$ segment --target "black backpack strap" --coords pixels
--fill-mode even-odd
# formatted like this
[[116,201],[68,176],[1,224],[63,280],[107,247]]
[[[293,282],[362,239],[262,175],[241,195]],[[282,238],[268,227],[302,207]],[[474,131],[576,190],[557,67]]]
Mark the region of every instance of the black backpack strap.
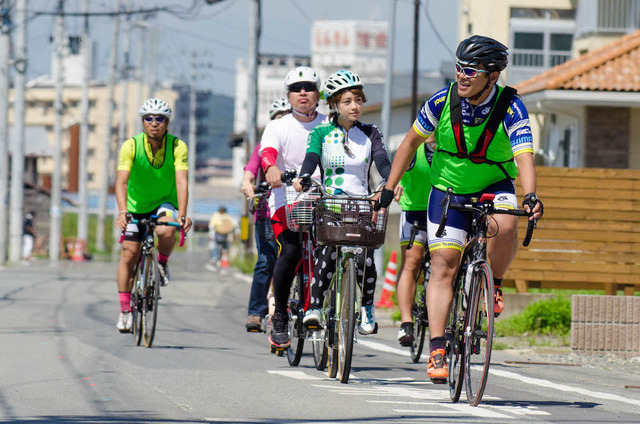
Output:
[[451,123],[458,152],[462,155],[459,157],[466,157],[468,153],[465,140],[462,121],[462,104],[461,99],[458,93],[458,84],[456,81],[451,87],[449,92],[450,114]]
[[488,148],[496,133],[500,124],[501,124],[504,119],[513,98],[517,93],[516,89],[515,89],[506,85],[500,94],[484,129],[476,143],[474,150],[470,154],[471,160],[485,160]]

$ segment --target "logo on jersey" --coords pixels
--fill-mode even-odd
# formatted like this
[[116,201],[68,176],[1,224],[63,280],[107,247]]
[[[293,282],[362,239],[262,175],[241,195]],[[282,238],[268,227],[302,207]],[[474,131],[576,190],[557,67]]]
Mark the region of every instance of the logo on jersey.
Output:
[[475,122],[476,125],[481,124],[484,120],[484,118],[480,117],[479,118],[475,118],[474,122]]
[[508,197],[503,195],[501,196],[500,196],[496,199],[499,201],[507,201],[508,199]]
[[518,136],[526,134],[531,134],[531,129],[529,128],[525,128],[518,130],[515,135]]
[[491,110],[491,107],[485,107],[482,111],[481,113],[484,115],[488,115]]

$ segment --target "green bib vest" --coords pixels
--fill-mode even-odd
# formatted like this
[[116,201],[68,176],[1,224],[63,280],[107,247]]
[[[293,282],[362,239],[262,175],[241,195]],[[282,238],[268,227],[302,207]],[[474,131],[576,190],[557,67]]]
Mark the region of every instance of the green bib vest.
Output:
[[[444,191],[449,187],[453,188],[453,193],[464,194],[479,192],[490,185],[505,179],[506,175],[498,165],[489,163],[475,163],[469,159],[454,156],[458,151],[451,119],[450,106],[451,89],[450,87],[435,135],[437,147],[433,157],[431,177],[433,186]],[[501,163],[509,177],[513,179],[517,174],[517,168],[513,157],[513,153],[509,139],[501,122],[486,152],[486,159]],[[491,112],[481,125],[475,126],[462,125],[467,150],[471,152],[475,147],[477,141],[495,110],[495,103]],[[498,92],[498,97],[504,88],[496,85]]]
[[426,142],[418,148],[415,158],[410,167],[403,175],[401,182],[404,192],[399,201],[400,206],[403,211],[422,211],[428,209],[428,199],[431,188],[431,166],[427,158],[428,150]]
[[127,211],[134,213],[147,213],[152,211],[163,203],[171,203],[174,207],[178,208],[174,156],[174,145],[177,139],[176,137],[167,133],[165,137],[165,156],[159,168],[154,168],[146,155],[144,144],[144,132],[133,137],[135,144],[135,153],[133,165],[130,172],[127,194]]

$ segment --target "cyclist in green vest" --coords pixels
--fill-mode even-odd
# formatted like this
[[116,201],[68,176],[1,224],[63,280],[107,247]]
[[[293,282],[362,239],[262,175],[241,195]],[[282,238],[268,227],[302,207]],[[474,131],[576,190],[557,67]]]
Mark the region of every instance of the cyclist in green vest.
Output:
[[[469,216],[450,209],[444,236],[438,239],[435,235],[442,213],[441,202],[448,187],[452,187],[454,194],[453,202],[464,202],[483,193],[495,193],[495,207],[517,209],[514,180],[518,172],[524,193],[523,208],[534,213],[530,220],[542,217],[543,207],[536,194],[536,174],[533,156],[533,144],[528,115],[525,106],[512,88],[499,86],[497,82],[501,71],[506,68],[508,61],[507,47],[492,38],[476,35],[462,41],[457,48],[456,82],[432,96],[423,106],[411,129],[407,133],[396,154],[388,182],[381,195],[379,206],[386,208],[394,197],[394,190],[418,148],[431,133],[435,134],[436,148],[433,156],[427,226],[428,244],[431,256],[431,276],[427,289],[427,303],[431,341],[431,353],[427,373],[434,382],[445,383],[448,376],[444,346],[444,330],[453,294],[452,288],[469,222]],[[517,218],[509,215],[494,215],[488,233],[496,235],[488,240],[488,254],[496,288],[494,313],[499,314],[504,308],[501,289],[502,279],[517,250]]]
[[[144,131],[125,141],[121,148],[116,178],[115,191],[119,211],[114,225],[125,232],[117,274],[117,281],[121,311],[117,324],[118,330],[123,333],[131,332],[132,320],[130,302],[134,267],[139,258],[144,229],[135,224],[129,223],[131,219],[144,219],[154,215],[160,216],[159,221],[169,221],[180,222],[186,233],[190,228],[192,223],[186,212],[188,197],[188,179],[187,146],[183,141],[166,132],[172,113],[170,106],[163,100],[153,98],[147,100],[139,109]],[[175,245],[175,227],[161,226],[156,228],[159,269],[163,285],[168,285],[170,278],[167,261]]]
[[[414,331],[412,313],[416,289],[416,279],[421,269],[420,269],[427,244],[427,236],[426,231],[418,230],[411,249],[407,249],[408,244],[411,237],[411,229],[414,224],[427,227],[427,216],[428,198],[431,187],[430,180],[433,151],[427,141],[420,146],[400,182],[403,190],[399,202],[402,211],[400,219],[401,271],[399,275],[397,286],[397,296],[401,317],[401,325],[397,335],[399,343],[403,346],[412,346],[414,339]],[[434,141],[432,135],[430,141]]]

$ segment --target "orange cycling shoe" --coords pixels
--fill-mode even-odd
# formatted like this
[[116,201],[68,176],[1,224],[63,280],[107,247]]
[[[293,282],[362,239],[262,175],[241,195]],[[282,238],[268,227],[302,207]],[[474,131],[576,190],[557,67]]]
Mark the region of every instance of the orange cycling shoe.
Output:
[[497,317],[504,311],[504,303],[502,291],[500,286],[495,286],[494,284],[494,292],[495,290],[494,299],[495,299],[494,306],[494,316]]
[[431,355],[428,361],[428,367],[427,374],[430,379],[436,384],[443,384],[447,382],[448,376],[448,371],[444,356],[445,356],[445,349],[437,349],[431,353]]

